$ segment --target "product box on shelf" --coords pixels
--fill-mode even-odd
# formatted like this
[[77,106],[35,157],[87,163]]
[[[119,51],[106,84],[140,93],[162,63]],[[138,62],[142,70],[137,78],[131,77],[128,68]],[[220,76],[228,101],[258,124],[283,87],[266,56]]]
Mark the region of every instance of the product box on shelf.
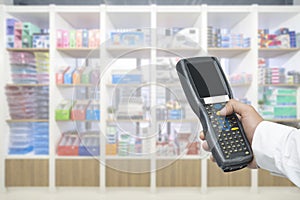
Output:
[[84,133],[80,135],[80,141],[78,153],[79,156],[99,156],[100,154],[100,143],[99,134],[97,133],[91,133],[87,132],[89,133]]
[[64,100],[56,107],[55,114],[55,119],[58,120],[69,120],[70,118],[72,107],[74,103],[75,102],[73,102],[69,100]]
[[6,44],[7,48],[14,48],[14,38],[15,28],[15,24],[17,21],[17,20],[12,18],[8,18],[7,20],[6,18],[6,34],[7,42]]
[[93,30],[89,30],[89,40],[88,40],[89,42],[88,47],[91,48],[96,48],[100,46],[100,30],[98,29],[91,29]]
[[87,29],[83,29],[82,32],[82,47],[83,47],[87,48],[89,45],[89,34],[88,36],[89,32]]
[[49,48],[50,46],[50,39],[49,34],[33,34],[33,39],[32,43],[33,41],[32,47],[35,48]]
[[88,105],[89,107],[90,102],[88,101],[76,101],[76,102],[73,106],[71,112],[71,120],[85,120],[86,118],[86,112]]
[[129,71],[131,72],[124,70],[114,70],[112,73],[112,84],[138,84],[142,82],[142,76],[140,72],[138,71]]
[[35,155],[49,155],[49,124],[46,122],[36,122],[38,123],[33,123],[33,127],[34,131],[33,141],[34,151]]
[[10,129],[9,145],[8,154],[11,155],[23,155],[29,153],[33,151],[32,131],[32,123],[25,122],[25,123],[9,123]]
[[61,69],[57,72],[56,73],[56,77],[55,75],[56,79],[56,84],[64,84],[64,78],[65,74],[70,68],[71,67],[66,67],[62,69]]
[[272,35],[269,30],[270,29],[259,29],[258,32],[258,43],[259,47],[264,48],[293,48],[298,47],[297,44],[297,35],[296,31],[292,30],[291,30],[288,28],[283,27],[278,29]]
[[90,74],[90,82],[91,84],[95,85],[99,84],[100,80],[100,70],[96,68],[92,69],[92,70]]
[[106,155],[116,155],[117,153],[117,140],[118,130],[116,126],[114,125],[108,125],[106,131],[107,129],[106,134]]
[[22,22],[17,22],[15,23],[14,36],[15,36],[14,39],[14,48],[22,48],[22,32],[23,26]]
[[77,133],[71,131],[69,132],[62,133],[62,135],[58,143],[57,150],[57,155],[64,156],[76,156],[78,155],[78,151],[79,147],[80,139]]
[[69,33],[69,47],[71,48],[75,48],[76,46],[76,30],[71,30]]
[[81,83],[86,84],[90,83],[90,77],[92,69],[91,67],[86,67],[82,73],[81,78]]
[[128,30],[127,32],[125,29],[123,33],[122,31],[112,32],[110,34],[111,43],[112,45],[127,46],[140,46],[144,45],[144,34],[142,31],[138,31]]
[[64,74],[64,84],[72,84],[73,82],[73,74],[76,68],[77,67],[70,67]]
[[62,48],[63,46],[63,30],[57,30],[56,33],[56,47],[58,48]]
[[33,24],[29,22],[25,22],[23,23],[22,36],[22,47],[25,48],[31,48],[32,46],[32,42],[33,34],[36,34],[41,32],[40,28]]
[[84,70],[83,66],[82,68],[76,68],[72,76],[73,85],[74,84],[80,84],[81,82],[81,76]]
[[83,43],[82,38],[83,40],[83,35],[82,30],[76,30],[76,48],[82,48],[82,41]]
[[88,106],[86,110],[86,120],[100,120],[100,106],[98,102],[92,101]]
[[6,21],[6,35],[14,35],[14,33],[15,23],[19,20],[17,20],[13,18],[7,18]]

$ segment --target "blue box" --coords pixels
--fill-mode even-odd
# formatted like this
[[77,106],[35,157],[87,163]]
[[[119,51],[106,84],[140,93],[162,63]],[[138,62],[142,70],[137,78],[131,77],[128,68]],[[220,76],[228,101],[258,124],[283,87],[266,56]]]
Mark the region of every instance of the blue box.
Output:
[[81,156],[99,156],[100,154],[100,148],[99,141],[99,137],[91,136],[82,136],[80,144],[78,150],[78,155]]
[[93,110],[88,107],[86,111],[86,120],[100,120],[100,110],[98,109],[94,110],[96,109]]
[[183,110],[169,110],[168,113],[168,119],[182,119],[183,118],[182,111]]
[[14,37],[15,39],[14,35],[8,35],[6,36],[7,38],[7,48],[14,48]]
[[140,74],[113,74],[112,77],[112,84],[138,84],[142,82],[142,78]]
[[14,30],[15,22],[17,22],[17,20],[12,18],[8,18],[7,20],[6,18],[6,35],[14,35]]
[[133,46],[145,45],[144,44],[144,33],[142,32],[136,31],[138,32],[111,32],[111,41],[112,45]]
[[72,84],[73,82],[73,81],[72,77],[74,72],[76,68],[75,67],[71,67],[64,75],[64,84]]
[[89,39],[88,30],[87,29],[83,29],[82,32],[82,47],[88,47],[89,45]]

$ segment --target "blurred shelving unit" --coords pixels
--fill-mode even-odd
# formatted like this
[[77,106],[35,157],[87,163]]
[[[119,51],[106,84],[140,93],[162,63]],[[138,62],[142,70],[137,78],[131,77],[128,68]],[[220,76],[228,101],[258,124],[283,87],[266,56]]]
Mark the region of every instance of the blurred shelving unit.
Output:
[[[6,188],[29,186],[47,187],[53,190],[63,187],[96,187],[103,191],[108,187],[147,187],[154,191],[160,187],[195,187],[205,192],[207,187],[238,186],[248,187],[254,190],[266,186],[293,186],[290,182],[278,180],[272,181],[274,177],[263,171],[245,169],[237,173],[223,174],[216,165],[210,162],[206,153],[191,156],[184,151],[175,155],[158,155],[157,137],[160,125],[163,133],[171,134],[178,125],[182,125],[178,130],[185,127],[193,135],[197,137],[201,129],[199,121],[192,113],[182,92],[179,82],[175,77],[174,64],[178,58],[208,55],[219,57],[227,75],[246,73],[252,76],[251,81],[232,83],[235,97],[240,99],[247,98],[255,108],[259,108],[258,101],[258,87],[280,87],[297,88],[297,119],[267,119],[279,123],[299,124],[300,112],[299,84],[258,84],[258,58],[265,57],[273,65],[279,64],[295,70],[300,59],[300,48],[289,48],[271,49],[258,47],[257,29],[269,28],[272,32],[281,27],[287,27],[300,32],[300,6],[206,6],[133,6],[59,6],[51,5],[42,7],[20,6],[0,6],[0,27],[6,30],[6,18],[15,18],[35,24],[42,28],[48,28],[50,35],[50,48],[7,48],[5,30],[0,33],[0,62],[4,65],[0,69],[2,77],[0,82],[1,112],[0,127],[4,140],[0,140],[0,189],[4,192]],[[40,87],[49,86],[49,119],[9,119],[9,111],[7,107],[5,92],[5,85],[25,87]],[[49,155],[7,155],[9,124],[18,122],[49,122]],[[49,70],[50,84],[15,84],[10,81],[9,52],[49,52],[50,65]],[[100,120],[55,120],[55,110],[62,100],[75,98],[74,92],[91,89],[99,91],[100,97],[93,99],[101,105]],[[98,128],[100,154],[96,156],[58,155],[56,149],[63,133],[73,129],[92,126]],[[139,137],[143,128],[145,136],[153,139],[149,143],[153,151],[149,155],[120,154],[107,155],[107,129],[116,124],[122,127],[124,133],[128,132]],[[101,45],[95,48],[83,47],[57,47],[57,31],[63,29],[67,30],[86,29],[99,29]],[[61,67],[70,66],[77,67],[91,65],[99,67],[101,80],[97,83],[82,83],[72,84],[56,83],[55,76]],[[123,94],[132,91],[146,101],[142,118],[135,119],[111,118],[107,108],[118,104]],[[208,26],[226,29],[250,38],[250,45],[246,47],[212,47],[208,45]],[[138,29],[147,34],[147,40],[144,44],[131,45],[113,45],[112,32],[127,32]],[[183,28],[199,34],[193,40],[196,45],[186,46],[173,40],[165,40],[164,30],[176,32],[176,28]],[[143,73],[143,80],[139,83],[126,83],[116,84],[111,81],[113,72],[125,70],[130,71],[136,70]],[[166,107],[167,103],[177,99],[187,116],[173,118],[165,114],[160,117],[156,105]],[[161,69],[165,64],[169,66],[171,78],[167,79],[162,76]],[[159,62],[165,59],[167,63]]]

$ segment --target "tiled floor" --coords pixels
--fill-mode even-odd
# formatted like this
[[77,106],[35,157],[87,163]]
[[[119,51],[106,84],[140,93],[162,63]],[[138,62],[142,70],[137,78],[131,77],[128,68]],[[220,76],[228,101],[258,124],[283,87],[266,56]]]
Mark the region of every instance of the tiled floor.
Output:
[[261,188],[256,192],[250,191],[249,188],[225,188],[209,188],[206,193],[202,193],[199,189],[183,188],[169,188],[159,189],[154,192],[149,191],[149,189],[133,188],[119,188],[107,189],[105,192],[90,188],[73,188],[65,189],[67,188],[59,189],[53,193],[46,190],[37,188],[37,189],[32,188],[26,189],[10,189],[6,192],[0,194],[0,200],[21,200],[25,199],[32,200],[100,200],[151,200],[220,200],[269,200],[300,200],[300,189],[294,188]]

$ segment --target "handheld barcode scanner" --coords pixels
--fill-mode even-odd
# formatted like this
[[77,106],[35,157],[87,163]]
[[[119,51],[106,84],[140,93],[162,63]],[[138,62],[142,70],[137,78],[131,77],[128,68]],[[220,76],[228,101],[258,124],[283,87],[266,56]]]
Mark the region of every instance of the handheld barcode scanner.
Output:
[[234,171],[245,167],[252,161],[253,155],[251,147],[247,139],[242,126],[236,114],[234,113],[227,116],[220,116],[216,115],[217,111],[221,110],[225,105],[228,100],[233,98],[232,91],[219,62],[216,57],[194,57],[180,60],[177,64],[176,67],[181,84],[190,105],[197,116],[200,119],[207,142],[218,165],[224,172]]

